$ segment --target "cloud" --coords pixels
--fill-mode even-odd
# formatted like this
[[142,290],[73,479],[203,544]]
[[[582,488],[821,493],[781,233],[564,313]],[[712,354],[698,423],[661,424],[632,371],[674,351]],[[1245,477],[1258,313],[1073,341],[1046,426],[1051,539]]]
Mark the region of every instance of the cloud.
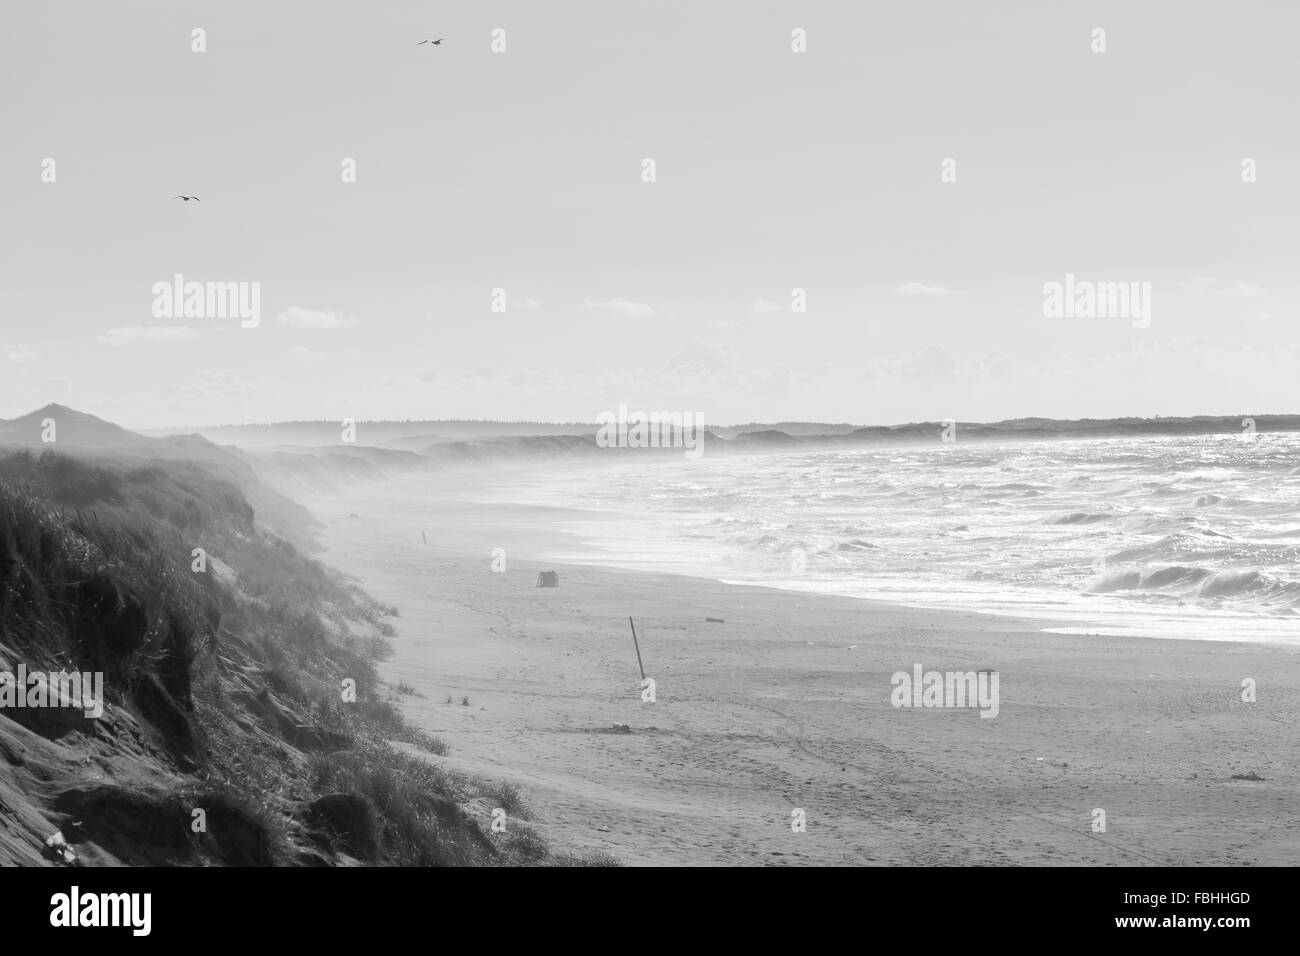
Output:
[[1008,356],[1000,351],[985,356],[982,361],[983,369],[988,378],[995,380],[1007,378],[1011,371],[1011,364]]
[[584,308],[591,309],[605,309],[634,318],[647,318],[654,314],[654,310],[646,304],[634,302],[621,298],[616,298],[603,302],[594,302],[589,300],[584,303]]
[[755,300],[751,306],[751,311],[756,315],[763,315],[784,310],[785,306],[781,303],[762,300]]
[[175,342],[192,340],[200,335],[197,329],[184,326],[129,326],[109,329],[99,335],[99,341],[114,346],[119,346],[142,342]]
[[926,296],[945,296],[949,293],[946,288],[937,286],[928,286],[920,283],[912,282],[908,282],[898,287],[895,291],[897,294],[909,296],[925,295]]
[[663,368],[665,373],[690,377],[701,375],[714,376],[733,365],[731,356],[728,352],[698,339],[691,339],[685,343]]
[[331,311],[306,309],[298,307],[290,307],[276,315],[277,322],[296,328],[308,328],[319,329],[336,328],[353,324],[353,320],[345,315]]
[[929,347],[924,349],[914,357],[911,363],[910,375],[920,382],[935,382],[953,380],[958,370],[958,364],[954,356],[947,349],[939,347]]
[[509,302],[509,309],[517,311],[536,310],[542,308],[541,304],[538,300],[526,298],[520,299],[511,299]]
[[33,351],[22,345],[0,346],[0,355],[7,363],[18,365],[26,365],[36,363],[40,359]]
[[1265,290],[1258,286],[1250,284],[1238,279],[1222,279],[1210,277],[1198,277],[1193,280],[1196,286],[1205,291],[1221,295],[1250,297],[1266,295]]
[[759,369],[754,369],[744,373],[742,377],[752,392],[771,395],[787,395],[795,385],[795,376],[787,366],[778,365],[771,368]]

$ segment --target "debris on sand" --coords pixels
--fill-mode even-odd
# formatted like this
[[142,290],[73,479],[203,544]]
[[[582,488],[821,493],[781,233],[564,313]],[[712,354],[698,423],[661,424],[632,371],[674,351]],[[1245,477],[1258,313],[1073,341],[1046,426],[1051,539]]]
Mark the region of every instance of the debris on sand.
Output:
[[634,733],[653,733],[657,732],[657,728],[652,726],[644,727],[635,731],[628,723],[616,722],[611,725],[587,728],[581,732],[596,734],[630,735]]

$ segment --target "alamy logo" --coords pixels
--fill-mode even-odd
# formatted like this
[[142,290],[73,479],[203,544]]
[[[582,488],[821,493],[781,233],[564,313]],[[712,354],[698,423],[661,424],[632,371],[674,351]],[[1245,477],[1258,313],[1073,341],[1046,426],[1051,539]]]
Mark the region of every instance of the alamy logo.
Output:
[[0,709],[19,708],[61,708],[80,709],[88,719],[98,719],[103,713],[103,672],[56,672],[28,671],[24,663],[19,663],[17,673],[0,670]]
[[54,894],[51,898],[50,926],[57,927],[129,927],[137,937],[149,936],[151,929],[151,893],[90,893],[83,895],[75,884],[68,893]]
[[1043,315],[1048,318],[1131,318],[1133,328],[1148,328],[1151,322],[1151,283],[1131,281],[1117,282],[1097,282],[1076,279],[1074,273],[1067,273],[1064,283],[1052,281],[1043,285]]
[[980,708],[980,718],[992,718],[997,716],[999,709],[998,685],[1000,676],[997,671],[984,670],[965,672],[923,672],[922,664],[916,662],[911,673],[900,671],[891,676],[891,703],[894,708],[909,707],[936,708]]
[[629,412],[626,404],[619,404],[617,414],[602,411],[597,417],[599,428],[596,437],[597,447],[640,448],[685,448],[685,458],[697,460],[703,453],[703,436],[702,413]]
[[260,281],[212,282],[185,281],[182,274],[175,274],[171,282],[161,281],[154,283],[151,290],[154,297],[152,313],[155,318],[239,318],[243,328],[256,328],[260,323]]

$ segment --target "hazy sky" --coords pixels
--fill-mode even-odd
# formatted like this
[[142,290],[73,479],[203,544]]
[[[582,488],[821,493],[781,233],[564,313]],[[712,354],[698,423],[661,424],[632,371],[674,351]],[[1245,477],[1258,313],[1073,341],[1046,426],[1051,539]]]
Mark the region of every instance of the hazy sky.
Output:
[[[587,420],[614,408],[700,411],[709,422],[798,419],[885,423],[918,420],[1300,411],[1300,81],[1300,4],[1251,2],[1027,3],[705,2],[221,3],[2,3],[0,11],[0,418],[56,401],[135,427],[309,418],[506,418]],[[261,325],[245,330],[235,318],[155,318],[153,284],[179,272],[190,282],[261,282]],[[1043,286],[1070,273],[1080,280],[1151,283],[1151,323],[1143,329],[1124,318],[1045,318]],[[806,289],[807,312],[791,312],[793,288]],[[504,315],[490,310],[498,286],[512,304]],[[191,52],[192,29],[206,30],[206,53]],[[791,51],[793,29],[806,29],[807,53]],[[1242,183],[1242,159],[1256,160],[1257,182]],[[492,29],[505,29],[506,53],[491,52]],[[941,182],[943,159],[956,160],[956,182]],[[356,159],[356,183],[342,182],[341,163]],[[43,159],[56,160],[56,182],[42,182]],[[655,160],[656,182],[642,182],[642,159]],[[1106,53],[1093,53],[1093,29],[1105,29]]]

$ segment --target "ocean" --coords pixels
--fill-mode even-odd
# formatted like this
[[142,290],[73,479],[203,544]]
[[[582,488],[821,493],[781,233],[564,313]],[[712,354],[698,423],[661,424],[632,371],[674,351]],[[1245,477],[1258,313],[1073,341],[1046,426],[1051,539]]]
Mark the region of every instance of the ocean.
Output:
[[823,450],[703,457],[695,461],[623,451],[604,468],[511,476],[480,487],[476,499],[567,508],[559,522],[580,544],[541,558],[675,572],[733,582],[1039,619],[1052,631],[1300,644],[1300,434],[1275,433],[1252,436],[1168,437]]

